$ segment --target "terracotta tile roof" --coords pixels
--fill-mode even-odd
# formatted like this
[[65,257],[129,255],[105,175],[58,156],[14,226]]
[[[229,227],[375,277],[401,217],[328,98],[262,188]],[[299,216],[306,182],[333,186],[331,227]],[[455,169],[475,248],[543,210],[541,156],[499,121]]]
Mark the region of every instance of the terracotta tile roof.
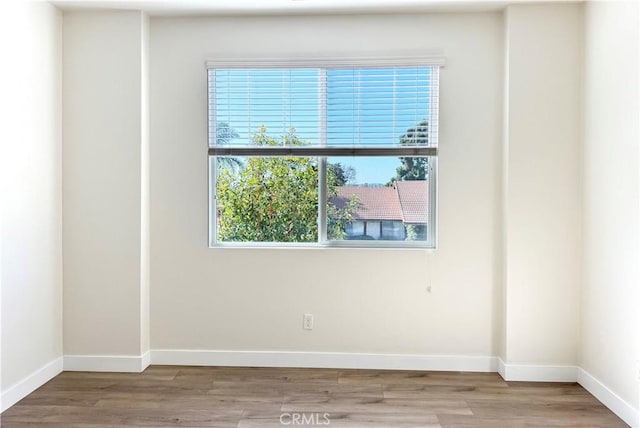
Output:
[[407,224],[427,224],[428,188],[428,181],[399,181],[392,187],[341,186],[337,188],[338,193],[336,197],[332,198],[332,202],[339,208],[344,208],[352,195],[356,196],[360,206],[352,216],[358,220],[399,220]]
[[400,202],[403,215],[403,221],[407,224],[423,224],[427,223],[428,216],[427,212],[428,206],[428,181],[398,181],[395,183]]
[[338,187],[338,195],[333,200],[334,204],[339,208],[343,208],[353,194],[358,198],[360,206],[353,215],[354,218],[360,220],[402,220],[402,215],[400,203],[396,190],[392,187],[373,187],[351,186]]

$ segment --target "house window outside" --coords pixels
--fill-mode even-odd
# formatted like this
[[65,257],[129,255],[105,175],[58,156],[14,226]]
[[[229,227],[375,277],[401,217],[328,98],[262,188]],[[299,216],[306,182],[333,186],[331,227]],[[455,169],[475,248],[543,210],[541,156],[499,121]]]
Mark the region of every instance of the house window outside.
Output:
[[439,68],[435,66],[361,67],[210,68],[208,72],[209,107],[210,246],[243,245],[409,246],[435,247],[435,182],[436,178],[438,87]]
[[354,220],[349,222],[345,225],[345,231],[347,239],[352,239],[352,238],[365,235],[365,221]]
[[404,227],[402,221],[396,221],[381,221],[381,239],[394,240],[405,240],[405,234]]

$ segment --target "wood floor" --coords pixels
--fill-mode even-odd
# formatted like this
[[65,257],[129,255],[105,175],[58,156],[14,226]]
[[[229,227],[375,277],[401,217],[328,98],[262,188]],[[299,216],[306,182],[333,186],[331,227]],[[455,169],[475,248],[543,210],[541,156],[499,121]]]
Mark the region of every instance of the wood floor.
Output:
[[312,369],[241,368],[152,366],[140,374],[64,372],[2,414],[1,424],[3,428],[61,428],[188,427],[256,427],[317,426],[362,428],[373,427],[485,427],[489,428],[552,427],[627,427],[623,422],[577,384],[550,384],[505,382],[496,373],[470,373]]

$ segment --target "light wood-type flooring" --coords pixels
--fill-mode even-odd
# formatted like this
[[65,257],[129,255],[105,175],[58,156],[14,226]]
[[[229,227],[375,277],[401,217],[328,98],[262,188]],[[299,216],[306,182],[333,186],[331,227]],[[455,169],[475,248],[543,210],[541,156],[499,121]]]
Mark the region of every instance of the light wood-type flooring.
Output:
[[62,373],[2,414],[1,428],[75,428],[178,427],[278,428],[303,426],[364,428],[373,427],[460,427],[514,428],[527,427],[599,427],[606,428],[627,427],[622,421],[580,386],[576,384],[505,382],[497,373],[429,372],[360,370],[207,367],[151,366],[141,374],[68,372]]

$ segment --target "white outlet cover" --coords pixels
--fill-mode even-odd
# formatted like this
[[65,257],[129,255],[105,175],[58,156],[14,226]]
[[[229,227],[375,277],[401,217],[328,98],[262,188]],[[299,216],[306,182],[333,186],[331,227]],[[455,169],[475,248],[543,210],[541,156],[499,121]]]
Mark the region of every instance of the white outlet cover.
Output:
[[312,330],[313,328],[314,322],[313,315],[311,314],[304,314],[303,317],[303,329],[308,330]]

